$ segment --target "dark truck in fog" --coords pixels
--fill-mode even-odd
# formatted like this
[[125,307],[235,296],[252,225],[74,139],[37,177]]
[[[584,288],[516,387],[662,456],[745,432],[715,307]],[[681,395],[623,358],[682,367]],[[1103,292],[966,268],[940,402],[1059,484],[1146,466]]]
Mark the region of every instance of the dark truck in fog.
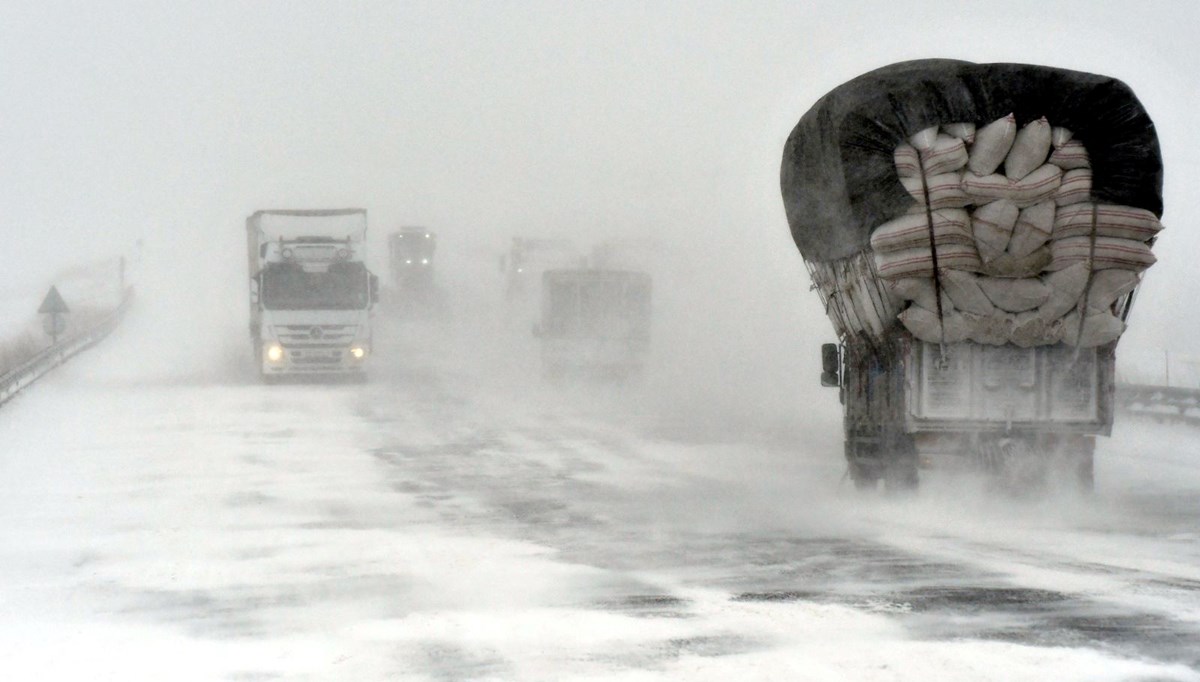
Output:
[[543,372],[548,378],[555,379],[567,376],[596,378],[623,379],[641,373],[650,344],[651,278],[647,273],[621,270],[583,269],[557,269],[543,272],[541,317],[533,332],[541,341]]
[[913,488],[921,464],[947,456],[1020,483],[1041,482],[1050,471],[1064,472],[1083,489],[1092,488],[1094,438],[1111,433],[1116,350],[1144,270],[1155,261],[1151,252],[1162,211],[1162,162],[1153,123],[1129,87],[1114,78],[1041,66],[925,60],[892,65],[853,79],[825,95],[801,119],[785,144],[780,183],[791,233],[840,342],[822,347],[822,385],[837,387],[844,411],[845,454],[851,478],[859,488]]

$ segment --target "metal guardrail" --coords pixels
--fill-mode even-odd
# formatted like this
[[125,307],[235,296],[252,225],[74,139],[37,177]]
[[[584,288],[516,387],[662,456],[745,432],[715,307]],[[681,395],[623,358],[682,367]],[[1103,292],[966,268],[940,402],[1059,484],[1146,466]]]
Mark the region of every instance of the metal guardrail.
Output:
[[1118,384],[1116,392],[1116,401],[1119,408],[1126,413],[1162,421],[1188,422],[1200,425],[1200,388],[1171,387],[1141,384]]
[[126,290],[119,306],[98,323],[90,328],[71,335],[51,346],[0,376],[0,406],[14,397],[22,390],[53,369],[77,354],[97,344],[112,332],[130,307],[133,299],[133,289]]

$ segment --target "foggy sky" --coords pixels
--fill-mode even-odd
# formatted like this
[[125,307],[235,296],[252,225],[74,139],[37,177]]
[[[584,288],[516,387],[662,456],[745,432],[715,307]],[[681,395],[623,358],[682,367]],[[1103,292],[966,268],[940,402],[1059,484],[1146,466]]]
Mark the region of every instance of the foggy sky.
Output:
[[[1200,137],[1194,134],[1200,60],[1193,36],[1200,14],[1194,2],[935,2],[924,3],[864,2],[651,3],[143,2],[0,2],[0,229],[7,257],[0,289],[37,285],[66,264],[128,251],[143,238],[146,281],[156,296],[186,307],[191,331],[210,329],[215,339],[245,324],[244,217],[258,208],[358,206],[369,210],[373,244],[400,225],[424,224],[438,231],[446,248],[500,249],[513,234],[572,235],[584,241],[609,235],[651,234],[686,256],[717,334],[778,338],[762,350],[817,356],[814,344],[833,337],[823,316],[790,239],[777,186],[781,146],[797,120],[824,92],[863,72],[898,60],[931,57],[1040,63],[1116,76],[1132,86],[1157,124],[1166,164],[1165,230],[1123,347],[1170,347],[1185,353],[1200,326],[1185,304],[1200,297],[1191,259],[1200,251],[1193,224],[1194,182],[1200,167]],[[754,350],[756,341],[730,338],[730,347]]]

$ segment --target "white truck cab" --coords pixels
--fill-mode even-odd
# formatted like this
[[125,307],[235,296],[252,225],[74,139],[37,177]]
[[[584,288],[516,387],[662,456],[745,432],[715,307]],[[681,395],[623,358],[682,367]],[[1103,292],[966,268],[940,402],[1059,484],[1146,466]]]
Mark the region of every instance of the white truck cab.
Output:
[[269,210],[256,212],[246,220],[250,282],[250,331],[261,377],[265,379],[290,375],[341,375],[362,376],[372,349],[371,314],[377,295],[377,279],[366,268],[366,211],[362,209],[339,209],[331,210]]

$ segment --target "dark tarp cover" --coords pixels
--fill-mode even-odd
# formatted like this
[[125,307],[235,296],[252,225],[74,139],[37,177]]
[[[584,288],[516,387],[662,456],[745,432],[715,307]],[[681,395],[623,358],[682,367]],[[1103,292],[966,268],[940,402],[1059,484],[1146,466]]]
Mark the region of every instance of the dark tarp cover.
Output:
[[1040,66],[1017,64],[976,64],[962,61],[935,59],[898,63],[862,75],[829,92],[802,117],[785,144],[781,172],[782,195],[793,238],[805,260],[824,262],[851,256],[868,248],[871,230],[906,211],[914,204],[898,180],[893,155],[898,143],[932,125],[965,122],[984,125],[1013,112],[1020,126],[1044,116],[1053,125],[1069,128],[1088,150],[1093,172],[1092,200],[1144,208],[1162,217],[1162,162],[1154,125],[1133,92],[1121,81],[1105,76]]

